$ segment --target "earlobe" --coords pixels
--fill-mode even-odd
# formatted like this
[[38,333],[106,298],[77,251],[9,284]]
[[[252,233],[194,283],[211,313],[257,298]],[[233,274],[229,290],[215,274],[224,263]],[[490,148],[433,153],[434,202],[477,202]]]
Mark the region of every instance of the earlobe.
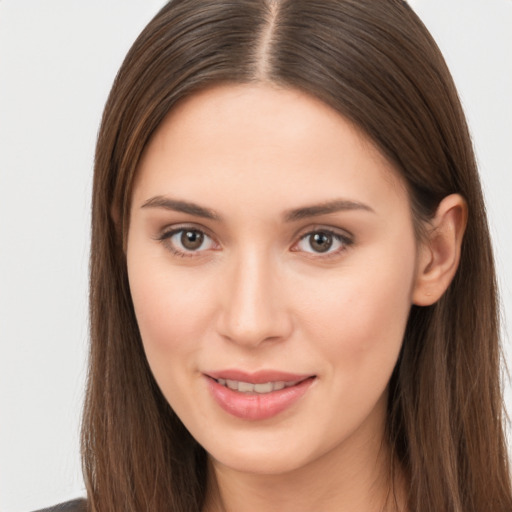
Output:
[[447,289],[455,274],[459,264],[461,245],[467,221],[467,203],[460,194],[451,194],[443,199],[439,204],[435,216],[427,226],[427,236],[421,243],[418,255],[417,273],[412,300],[413,304],[420,306],[426,306],[431,305],[437,301]]

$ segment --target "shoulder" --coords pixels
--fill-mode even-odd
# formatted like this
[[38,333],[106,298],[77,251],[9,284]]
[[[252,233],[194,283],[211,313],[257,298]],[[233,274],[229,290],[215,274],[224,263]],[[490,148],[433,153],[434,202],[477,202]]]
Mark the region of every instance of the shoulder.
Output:
[[35,512],[86,512],[87,508],[85,499],[77,499],[63,503],[44,509]]

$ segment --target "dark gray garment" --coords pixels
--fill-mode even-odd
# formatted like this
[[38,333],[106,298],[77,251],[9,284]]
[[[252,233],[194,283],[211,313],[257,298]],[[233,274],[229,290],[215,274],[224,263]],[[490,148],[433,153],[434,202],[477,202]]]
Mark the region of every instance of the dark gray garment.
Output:
[[63,503],[44,509],[35,512],[86,512],[87,508],[85,499],[77,499]]

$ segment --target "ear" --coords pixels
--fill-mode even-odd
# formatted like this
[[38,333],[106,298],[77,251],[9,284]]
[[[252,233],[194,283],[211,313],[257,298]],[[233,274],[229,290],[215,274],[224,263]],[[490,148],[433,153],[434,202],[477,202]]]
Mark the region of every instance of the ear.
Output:
[[434,217],[426,226],[427,234],[425,238],[421,243],[418,253],[417,272],[412,301],[415,305],[424,306],[431,305],[437,301],[447,289],[455,274],[459,264],[461,245],[467,221],[467,203],[460,194],[453,194],[444,198],[440,203]]

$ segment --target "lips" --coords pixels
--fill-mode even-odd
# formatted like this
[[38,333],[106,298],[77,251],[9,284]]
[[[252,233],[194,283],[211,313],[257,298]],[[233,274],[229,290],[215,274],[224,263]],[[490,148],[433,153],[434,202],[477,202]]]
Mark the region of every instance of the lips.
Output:
[[236,370],[227,370],[216,372],[210,372],[205,375],[210,393],[217,404],[225,411],[234,416],[242,419],[256,421],[270,418],[279,414],[293,405],[306,393],[315,379],[315,375],[302,375],[271,371],[262,371],[250,374]]

